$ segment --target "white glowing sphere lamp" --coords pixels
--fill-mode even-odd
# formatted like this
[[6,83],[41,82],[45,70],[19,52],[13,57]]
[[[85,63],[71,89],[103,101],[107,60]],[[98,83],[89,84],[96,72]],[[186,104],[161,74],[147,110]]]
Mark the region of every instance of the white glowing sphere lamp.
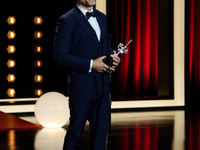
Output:
[[62,94],[57,92],[48,92],[39,97],[38,101],[36,102],[35,109],[35,115],[38,121],[43,127],[50,128],[58,128],[62,127],[68,122],[69,118],[69,117],[68,98]]

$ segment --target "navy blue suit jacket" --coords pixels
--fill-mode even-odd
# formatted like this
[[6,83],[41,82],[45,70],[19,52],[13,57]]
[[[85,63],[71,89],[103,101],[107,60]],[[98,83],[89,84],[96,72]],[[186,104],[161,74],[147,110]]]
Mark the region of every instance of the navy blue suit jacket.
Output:
[[54,57],[57,63],[67,68],[68,74],[68,80],[69,94],[94,94],[109,93],[109,86],[108,73],[103,73],[103,74],[93,70],[89,74],[90,61],[91,59],[95,60],[97,58],[101,56],[105,56],[110,55],[111,49],[108,42],[107,35],[107,18],[104,14],[99,11],[95,9],[96,13],[96,17],[100,27],[101,31],[101,38],[100,43],[94,30],[80,10],[76,6],[65,14],[59,18],[57,24],[55,32],[56,32],[55,36],[54,45]]

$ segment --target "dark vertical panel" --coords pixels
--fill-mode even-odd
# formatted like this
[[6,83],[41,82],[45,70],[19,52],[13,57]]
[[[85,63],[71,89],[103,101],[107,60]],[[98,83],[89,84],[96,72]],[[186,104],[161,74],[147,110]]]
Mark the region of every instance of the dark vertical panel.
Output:
[[159,24],[158,29],[158,63],[158,95],[161,96],[168,97],[172,97],[173,99],[173,89],[174,91],[173,85],[174,87],[173,80],[173,33],[173,0],[159,0],[158,3],[158,20]]

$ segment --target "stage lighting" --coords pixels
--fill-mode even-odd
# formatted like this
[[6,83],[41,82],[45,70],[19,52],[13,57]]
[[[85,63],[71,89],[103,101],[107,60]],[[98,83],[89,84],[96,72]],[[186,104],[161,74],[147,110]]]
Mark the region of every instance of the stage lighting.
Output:
[[9,16],[7,20],[7,23],[10,25],[14,25],[16,21],[15,17],[13,16]]
[[40,74],[36,74],[34,77],[35,82],[38,83],[42,83],[43,79],[43,76]]
[[15,53],[16,49],[14,45],[10,45],[7,47],[7,51],[10,55],[11,54]]
[[35,31],[34,35],[35,39],[42,39],[43,35],[42,31]]
[[8,31],[7,35],[8,39],[13,39],[17,36],[16,35],[15,31],[10,31],[12,30]]
[[14,68],[16,64],[15,60],[11,59],[10,58],[7,62],[8,69],[9,68]]
[[7,95],[10,97],[14,97],[16,94],[16,92],[14,88],[9,88],[7,91]]
[[40,16],[36,16],[33,21],[34,21],[35,25],[41,25],[43,22],[43,18]]
[[59,128],[65,125],[69,119],[69,115],[68,100],[63,94],[56,92],[49,92],[44,94],[37,100],[37,101],[35,105],[35,115],[39,123],[43,126],[49,128]]
[[39,96],[40,96],[44,93],[42,89],[37,89],[34,91],[34,95]]
[[43,47],[41,46],[36,45],[34,49],[35,53],[37,54],[38,53],[42,53],[43,49]]
[[35,63],[34,63],[36,68],[40,68],[44,65],[43,64],[42,60],[36,60]]
[[15,82],[16,78],[14,74],[8,74],[7,78],[8,82]]

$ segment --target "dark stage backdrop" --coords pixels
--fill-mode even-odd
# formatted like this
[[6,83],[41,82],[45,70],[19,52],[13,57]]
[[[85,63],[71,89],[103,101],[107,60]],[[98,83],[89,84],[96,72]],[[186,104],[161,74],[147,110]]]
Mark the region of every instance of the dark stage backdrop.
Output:
[[[160,96],[173,96],[173,68],[173,64],[171,58],[173,59],[173,30],[173,10],[173,0],[107,0],[108,31],[113,35],[112,48],[115,49],[120,41],[125,44],[131,39],[134,41],[128,46],[129,53],[121,56],[122,61],[117,71],[112,74],[112,94],[114,100],[127,99],[141,99],[156,98]],[[65,69],[56,65],[53,59],[53,46],[54,32],[57,20],[60,16],[71,9],[74,5],[71,1],[53,2],[44,3],[37,1],[27,3],[8,1],[1,5],[0,14],[1,12],[0,21],[1,25],[0,32],[0,98],[9,98],[7,92],[10,87],[16,90],[15,98],[37,97],[33,92],[37,89],[42,89],[44,93],[51,91],[57,91],[66,94],[66,74]],[[16,38],[12,40],[7,39],[7,34],[10,29],[16,31]],[[42,25],[35,25],[33,21],[35,16],[42,16],[43,20]],[[36,40],[33,35],[36,30],[44,32],[42,39]],[[16,52],[13,54],[8,54],[7,49],[8,45],[16,45]],[[16,20],[15,25],[8,25],[6,20],[10,16],[15,16]],[[16,62],[15,68],[7,68],[7,61],[13,58]],[[43,77],[43,81],[39,83],[34,82],[34,76],[40,73]],[[16,78],[15,82],[11,83],[7,81],[8,74],[15,74]],[[36,54],[33,48],[37,45],[41,45],[43,49],[42,53]],[[42,60],[43,64],[42,68],[36,68],[34,64],[35,60]]]

